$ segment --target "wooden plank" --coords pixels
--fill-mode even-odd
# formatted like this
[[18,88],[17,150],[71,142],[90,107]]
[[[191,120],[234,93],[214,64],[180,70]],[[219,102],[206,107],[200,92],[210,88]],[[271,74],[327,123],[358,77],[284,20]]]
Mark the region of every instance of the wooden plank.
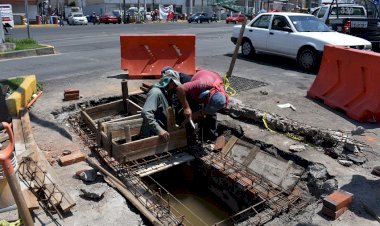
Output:
[[82,110],[81,113],[81,117],[83,120],[91,130],[92,131],[95,133],[97,132],[97,129],[95,123],[86,112]]
[[119,100],[111,102],[108,103],[93,107],[85,109],[85,111],[90,117],[91,115],[91,119],[94,120],[104,117],[117,114],[119,112],[123,111],[124,107],[123,106],[123,102],[122,100]]
[[27,153],[25,145],[24,137],[22,127],[21,120],[17,118],[13,118],[12,121],[13,129],[15,144],[16,158],[19,163],[22,159],[23,155]]
[[225,157],[231,150],[235,144],[238,140],[239,139],[235,136],[232,136],[228,141],[226,145],[223,148],[221,152],[223,157]]
[[[61,200],[61,202],[56,204],[61,207],[61,209],[65,212],[69,211],[76,204],[62,185],[61,181],[50,164],[46,159],[45,155],[42,152],[38,147],[35,141],[33,134],[29,116],[28,111],[24,109],[20,111],[21,119],[22,126],[26,149],[33,161],[36,161],[38,165],[46,174],[57,187],[63,192],[64,196],[63,197],[58,197],[57,200]],[[38,174],[35,176],[38,177],[40,181],[47,181],[44,179],[45,175]],[[46,188],[50,184],[45,184]],[[58,195],[58,193],[53,193],[56,194]]]
[[109,141],[108,137],[104,132],[100,132],[100,134],[102,142],[102,147],[109,153],[111,153],[111,143],[109,143]]
[[26,202],[27,207],[30,211],[31,210],[39,209],[39,204],[36,196],[27,188],[26,188],[22,190],[22,193]]
[[122,121],[111,123],[104,124],[104,126],[103,130],[105,133],[110,132],[112,132],[118,130],[123,130],[125,126],[129,126],[132,128],[139,127],[137,126],[141,127],[143,120],[142,118],[138,118],[140,119],[136,119],[130,120]]
[[128,161],[130,161],[157,154],[168,151],[187,146],[186,131],[183,129],[181,129],[170,133],[170,138],[168,142],[166,142],[158,136],[155,136],[135,141],[120,145],[112,141],[113,151],[113,157],[118,161],[122,163]]
[[123,117],[116,119],[110,120],[102,123],[107,124],[108,124],[121,121],[128,120],[137,119],[141,118],[141,114],[133,114],[135,115],[126,116],[128,117]]

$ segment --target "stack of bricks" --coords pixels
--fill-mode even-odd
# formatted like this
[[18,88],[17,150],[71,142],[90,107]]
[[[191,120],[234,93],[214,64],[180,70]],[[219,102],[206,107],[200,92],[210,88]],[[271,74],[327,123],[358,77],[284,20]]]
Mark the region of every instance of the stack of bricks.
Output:
[[68,90],[64,90],[64,99],[63,99],[64,101],[77,100],[80,98],[79,94],[79,90],[74,90],[70,89]]
[[338,190],[340,191],[336,191],[323,199],[323,204],[322,213],[331,218],[334,220],[336,219],[344,213],[348,208],[351,203],[353,198],[353,194],[350,193],[342,190]]

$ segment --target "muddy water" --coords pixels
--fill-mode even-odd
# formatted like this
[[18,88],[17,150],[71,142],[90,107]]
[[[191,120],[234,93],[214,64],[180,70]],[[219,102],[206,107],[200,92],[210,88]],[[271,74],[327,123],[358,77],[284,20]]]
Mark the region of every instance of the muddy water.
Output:
[[[212,192],[207,189],[207,185],[208,183],[207,178],[202,177],[192,171],[191,166],[185,165],[177,166],[163,172],[150,176],[172,194],[175,198],[181,202],[184,206],[177,202],[173,197],[166,195],[163,189],[160,190],[165,200],[169,200],[170,205],[175,209],[171,211],[176,215],[185,215],[186,220],[190,222],[190,224],[195,226],[212,225],[225,219],[234,214],[228,207],[228,205],[219,200]],[[146,183],[158,190],[158,186],[149,178],[145,178]],[[181,214],[176,214],[176,210]]]

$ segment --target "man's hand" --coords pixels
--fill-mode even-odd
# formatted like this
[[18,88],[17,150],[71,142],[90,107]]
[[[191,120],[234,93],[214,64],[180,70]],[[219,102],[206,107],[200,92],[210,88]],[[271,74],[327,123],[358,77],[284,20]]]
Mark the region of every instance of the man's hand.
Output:
[[159,137],[167,142],[169,140],[170,136],[168,132],[164,130],[163,130],[159,133]]
[[192,110],[189,108],[185,108],[183,113],[186,119],[191,119],[192,115]]

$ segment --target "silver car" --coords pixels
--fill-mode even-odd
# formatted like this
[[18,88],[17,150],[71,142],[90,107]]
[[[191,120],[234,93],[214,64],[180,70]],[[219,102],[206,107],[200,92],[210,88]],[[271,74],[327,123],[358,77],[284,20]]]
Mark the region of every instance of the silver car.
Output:
[[82,14],[75,14],[71,15],[68,19],[68,24],[71,25],[87,25],[88,23],[87,18]]

